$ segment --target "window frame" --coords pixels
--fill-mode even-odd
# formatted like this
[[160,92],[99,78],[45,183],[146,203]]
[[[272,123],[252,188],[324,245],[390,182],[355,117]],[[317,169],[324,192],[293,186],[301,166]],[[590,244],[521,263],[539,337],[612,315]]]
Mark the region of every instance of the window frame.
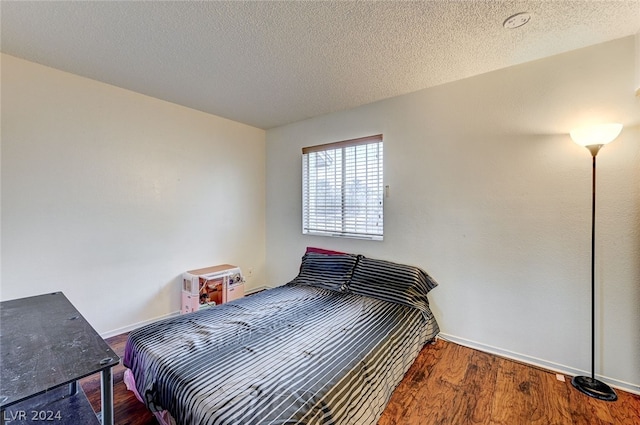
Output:
[[[376,135],[302,148],[302,234],[313,235],[352,238],[383,241],[384,237],[384,149],[383,134]],[[332,190],[323,192],[317,190],[314,197],[309,186],[317,188],[321,182],[316,174],[313,182],[310,162],[319,158],[313,153],[330,152],[335,156],[326,156],[340,163],[338,172],[334,171],[334,179],[325,180],[332,185]],[[334,209],[339,208],[339,218],[328,219],[329,214],[320,214],[322,207],[317,206],[319,193],[323,193],[326,200],[328,192],[336,192],[339,187],[339,202],[330,201],[325,206]],[[355,193],[347,194],[349,183],[358,182],[358,178],[364,178],[365,184],[364,197],[362,201],[355,199],[364,195]],[[367,146],[363,157],[358,154],[358,146]],[[371,145],[376,150],[372,155],[368,150]],[[357,216],[356,210],[365,210]],[[333,221],[333,226],[326,223]],[[361,218],[356,218],[364,216],[364,224]],[[353,147],[357,150],[348,150]],[[363,175],[362,168],[366,169]],[[373,195],[368,194],[373,190]]]

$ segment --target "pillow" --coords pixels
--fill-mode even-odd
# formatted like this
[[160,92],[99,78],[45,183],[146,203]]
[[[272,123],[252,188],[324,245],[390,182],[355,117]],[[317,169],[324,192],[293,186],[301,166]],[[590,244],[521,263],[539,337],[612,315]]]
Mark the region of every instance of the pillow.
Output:
[[361,256],[353,272],[349,285],[349,290],[353,293],[418,308],[423,310],[428,307],[427,293],[438,285],[424,270],[417,267],[382,260],[372,259]]
[[349,254],[325,254],[313,252],[309,252],[303,255],[299,275],[290,282],[291,283],[320,287],[337,291],[344,291],[346,288],[358,258],[357,256]]
[[329,255],[342,254],[346,254],[346,253],[338,251],[323,249],[324,248],[311,247],[307,247],[306,249],[306,253],[310,253],[311,252],[325,254]]

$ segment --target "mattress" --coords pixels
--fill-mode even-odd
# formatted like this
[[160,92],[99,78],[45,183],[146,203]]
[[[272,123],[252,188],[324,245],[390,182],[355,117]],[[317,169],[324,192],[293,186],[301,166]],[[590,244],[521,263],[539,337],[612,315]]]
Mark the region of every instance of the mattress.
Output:
[[419,308],[374,297],[294,282],[212,308],[160,321],[130,333],[122,363],[131,370],[138,392],[149,409],[154,412],[167,410],[179,425],[231,424],[376,424],[393,391],[424,345],[438,334],[438,326],[426,302]]

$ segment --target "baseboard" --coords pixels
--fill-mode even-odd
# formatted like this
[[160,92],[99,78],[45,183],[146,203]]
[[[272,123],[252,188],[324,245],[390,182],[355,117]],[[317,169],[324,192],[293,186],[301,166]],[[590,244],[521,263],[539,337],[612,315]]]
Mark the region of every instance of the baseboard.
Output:
[[129,325],[116,329],[102,333],[101,332],[101,337],[104,339],[108,338],[128,332],[143,326],[157,321],[163,319],[170,317],[178,316],[180,313],[180,311],[176,311],[167,314],[150,319]]
[[262,286],[257,287],[247,291],[245,291],[245,295],[250,295],[263,291],[263,290],[272,289],[272,287],[266,285],[262,285]]
[[[495,347],[451,335],[440,333],[437,338],[467,347],[499,356],[555,372],[571,376],[584,375],[589,376],[590,372],[573,368],[568,366],[526,355]],[[634,384],[600,375],[596,375],[596,378],[604,382],[613,387],[633,394],[640,395],[640,385]]]

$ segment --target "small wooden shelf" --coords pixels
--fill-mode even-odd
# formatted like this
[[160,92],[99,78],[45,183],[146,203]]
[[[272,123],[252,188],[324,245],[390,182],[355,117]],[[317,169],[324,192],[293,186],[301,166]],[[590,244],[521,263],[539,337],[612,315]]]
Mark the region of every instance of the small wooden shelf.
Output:
[[201,309],[225,303],[244,296],[244,280],[240,268],[229,264],[223,264],[221,265],[192,270],[183,273],[182,284],[182,300],[181,313],[184,314],[197,311]]

